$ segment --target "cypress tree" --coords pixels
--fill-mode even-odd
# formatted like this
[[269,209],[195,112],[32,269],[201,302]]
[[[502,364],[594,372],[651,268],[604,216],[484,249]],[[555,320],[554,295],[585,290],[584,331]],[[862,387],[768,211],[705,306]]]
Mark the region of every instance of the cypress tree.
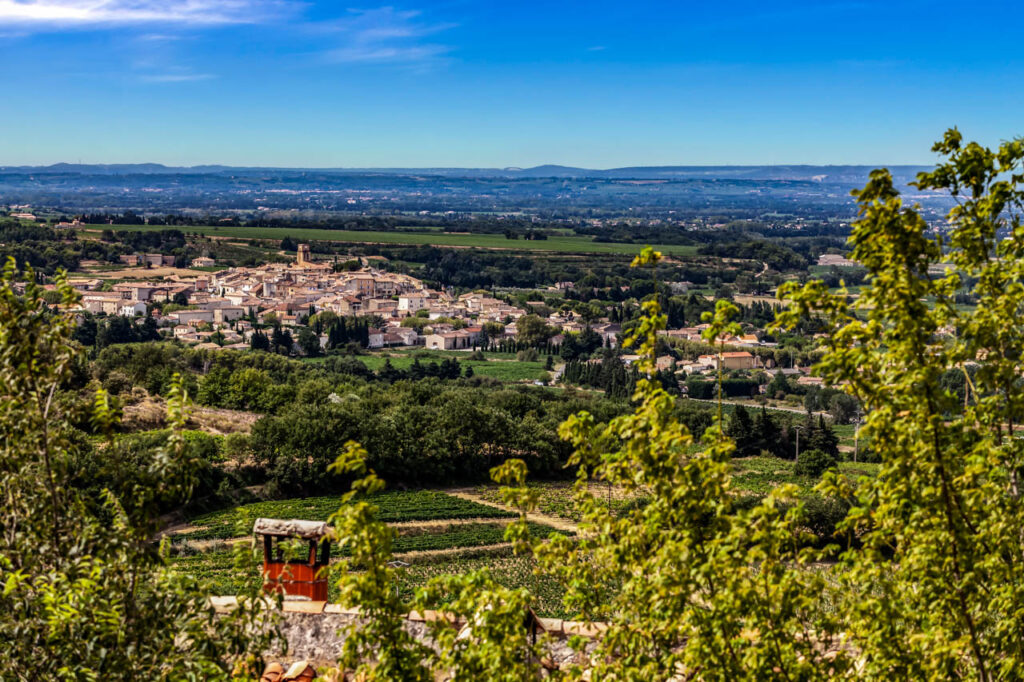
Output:
[[838,442],[838,438],[835,434],[833,429],[825,420],[823,416],[819,415],[818,423],[812,435],[808,440],[808,447],[819,450],[835,457],[839,456]]
[[735,456],[744,457],[758,454],[757,442],[752,421],[746,408],[738,404],[733,411],[726,430],[727,435],[734,440],[736,447]]

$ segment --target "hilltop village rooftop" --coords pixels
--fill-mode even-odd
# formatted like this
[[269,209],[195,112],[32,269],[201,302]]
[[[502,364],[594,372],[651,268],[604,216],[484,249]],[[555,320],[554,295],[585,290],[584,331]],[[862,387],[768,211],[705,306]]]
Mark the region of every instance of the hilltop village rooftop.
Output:
[[[505,337],[516,335],[515,321],[529,312],[485,293],[472,292],[457,296],[428,287],[416,277],[385,271],[366,265],[356,270],[335,270],[333,263],[312,261],[308,245],[300,245],[295,263],[273,263],[255,267],[236,267],[190,278],[175,274],[158,281],[121,282],[102,292],[103,279],[72,279],[71,284],[82,292],[82,311],[131,317],[145,315],[154,302],[180,302],[172,312],[153,314],[159,326],[169,329],[174,338],[213,349],[225,348],[244,349],[254,332],[252,321],[288,327],[298,325],[309,315],[328,311],[342,317],[375,315],[384,323],[370,331],[369,348],[418,345],[443,350],[470,349],[480,341],[484,322],[505,324]],[[577,321],[555,314],[547,322],[566,331],[580,331],[584,327]],[[613,346],[621,329],[618,325],[598,323],[592,327]],[[401,324],[406,318],[417,315],[441,322],[430,324],[421,332]],[[223,334],[223,343],[217,345],[209,340],[214,333]],[[327,335],[321,336],[322,345],[327,344]]]

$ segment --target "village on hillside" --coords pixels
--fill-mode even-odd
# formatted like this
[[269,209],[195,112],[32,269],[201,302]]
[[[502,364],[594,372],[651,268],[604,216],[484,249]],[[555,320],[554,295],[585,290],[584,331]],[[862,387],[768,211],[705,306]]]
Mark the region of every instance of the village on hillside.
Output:
[[[294,262],[274,262],[252,267],[234,267],[208,272],[176,270],[159,278],[145,277],[146,269],[170,265],[161,254],[132,254],[120,258],[127,265],[140,268],[140,277],[111,284],[102,278],[74,277],[68,282],[81,293],[80,312],[105,317],[152,318],[161,336],[201,350],[246,350],[256,347],[253,338],[269,327],[284,329],[303,327],[313,318],[373,320],[360,344],[369,350],[413,348],[446,351],[469,351],[523,338],[518,322],[542,306],[541,302],[518,306],[484,291],[457,294],[429,287],[414,276],[378,269],[369,258],[349,262],[349,267],[338,268],[336,263],[313,260],[308,244],[299,244]],[[771,378],[781,374],[800,387],[821,387],[821,379],[810,375],[809,366],[795,366],[771,351],[777,344],[756,328],[743,333],[723,340],[721,351],[681,358],[676,354],[662,354],[656,362],[659,371],[683,378],[714,374],[720,369],[756,388],[740,388],[748,396],[765,393]],[[605,317],[585,320],[569,311],[554,310],[540,320],[549,333],[544,346],[557,352],[568,336],[577,339],[586,332],[600,348],[619,349],[623,326]],[[668,329],[663,333],[667,344],[703,344],[702,334],[707,324]],[[338,345],[327,325],[318,325],[316,333],[322,352]],[[191,267],[213,269],[214,259],[203,257],[192,260]],[[627,367],[638,357],[616,349],[617,360]],[[293,339],[291,352],[299,356],[310,353]],[[555,381],[565,375],[565,364],[553,372]],[[553,289],[572,288],[573,282],[559,282]],[[761,373],[759,381],[748,381],[748,373]],[[687,394],[687,382],[679,381],[680,393]],[[603,358],[593,355],[587,362],[601,364]]]

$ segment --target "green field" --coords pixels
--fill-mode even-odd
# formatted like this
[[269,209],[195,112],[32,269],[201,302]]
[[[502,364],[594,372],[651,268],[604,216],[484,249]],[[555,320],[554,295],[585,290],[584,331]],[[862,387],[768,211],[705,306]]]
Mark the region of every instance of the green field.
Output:
[[[392,551],[410,564],[399,570],[399,589],[406,597],[433,576],[458,573],[477,568],[488,567],[497,581],[509,587],[535,586],[543,615],[559,615],[561,591],[553,581],[533,575],[532,560],[510,556],[510,548],[505,543],[505,529],[515,514],[436,491],[400,491],[379,494],[370,499],[380,508],[379,519],[389,522],[408,522],[396,527]],[[233,548],[219,542],[204,547],[204,551],[195,551],[201,544],[183,544],[185,540],[222,540],[246,534],[253,517],[263,515],[284,518],[294,517],[324,521],[339,507],[339,498],[335,496],[318,497],[255,503],[243,507],[245,522],[238,524],[240,516],[236,510],[224,510],[195,517],[190,521],[197,529],[174,538],[178,541],[169,560],[174,572],[204,581],[213,594],[238,594],[258,587],[261,556],[259,547],[244,543]],[[538,538],[561,532],[542,524],[529,522],[530,534]],[[329,598],[335,602],[338,598],[337,578],[340,564],[332,563]],[[345,556],[345,547],[333,546],[332,556]],[[408,552],[441,551],[441,554],[417,555]],[[236,558],[243,558],[242,566],[236,566]]]
[[[485,523],[454,524],[434,529],[438,532],[421,532],[409,533],[403,529],[395,539],[392,550],[397,554],[414,551],[446,550],[450,549],[471,548],[505,543],[505,522]],[[545,537],[553,532],[560,532],[548,526],[532,522],[528,524],[531,534],[536,537]],[[344,554],[335,547],[332,554],[337,555]]]
[[[759,456],[744,458],[736,458],[731,461],[734,468],[733,489],[741,493],[763,495],[780,484],[794,483],[806,492],[818,481],[795,475],[794,470],[795,463],[791,460]],[[572,496],[573,483],[557,481],[553,482],[538,481],[527,484],[538,494],[538,512],[574,521],[581,520],[581,514]],[[645,496],[640,493],[627,493],[617,488],[610,489],[596,481],[590,489],[599,500],[609,500],[613,510],[620,512],[645,503]],[[876,477],[879,464],[842,462],[837,467],[841,473],[855,480],[862,476]],[[501,502],[500,487],[489,485],[478,487],[475,492],[483,499],[492,502]],[[702,446],[694,446],[693,450],[699,450]]]
[[[586,237],[562,236],[537,241],[527,240],[509,240],[500,234],[469,234],[447,233],[421,229],[415,232],[369,231],[356,231],[302,228],[236,227],[222,226],[190,226],[180,228],[183,232],[238,239],[282,239],[287,236],[294,239],[365,243],[470,247],[524,251],[545,251],[574,253],[637,254],[645,244],[600,243]],[[678,255],[689,255],[695,253],[697,247],[682,245],[652,245],[661,252]],[[110,225],[102,228],[123,231],[155,231],[169,228],[163,226]]]
[[[549,378],[549,372],[544,369],[545,361],[527,362],[512,359],[498,358],[495,353],[495,359],[485,361],[469,360],[469,352],[451,351],[424,351],[420,348],[417,354],[421,364],[426,365],[432,362],[438,363],[447,357],[455,357],[464,371],[466,366],[471,366],[475,376],[488,377],[507,382],[543,380]],[[355,356],[372,371],[378,371],[390,359],[392,366],[398,369],[407,369],[415,362],[411,352],[388,356],[375,354]],[[313,358],[304,360],[308,362],[322,362],[324,358]],[[514,355],[502,354],[514,359]]]
[[[535,481],[527,483],[529,487],[538,493],[538,501],[537,512],[573,521],[580,521],[582,516],[573,497],[573,483],[565,481]],[[613,510],[620,512],[639,504],[643,504],[645,499],[643,495],[625,494],[617,488],[611,490],[604,484],[596,482],[591,485],[591,493],[602,500],[609,500]],[[492,485],[478,487],[475,492],[484,500],[497,503],[503,501],[499,486]]]
[[[405,599],[410,599],[415,589],[424,586],[431,578],[444,575],[456,575],[482,569],[488,570],[495,581],[507,588],[528,588],[535,601],[533,607],[539,616],[563,618],[570,616],[561,603],[564,590],[552,577],[535,574],[536,563],[530,557],[514,556],[508,548],[500,551],[485,550],[483,556],[468,556],[434,557],[429,561],[415,562],[398,570],[397,580],[399,593]],[[171,558],[173,570],[207,582],[211,594],[220,595],[237,594],[247,587],[251,589],[259,578],[260,557],[258,552],[252,556],[242,573],[235,572],[233,552],[224,550]],[[339,564],[332,564],[328,596],[331,601],[338,601],[337,575],[340,569]],[[466,548],[470,555],[473,548]]]
[[494,580],[504,587],[511,589],[526,588],[533,599],[532,608],[540,617],[561,618],[571,618],[577,615],[567,611],[562,602],[564,588],[552,577],[535,573],[536,563],[531,557],[505,555],[468,558],[459,557],[411,565],[403,569],[399,575],[399,594],[406,599],[411,598],[416,588],[424,586],[431,578],[442,575],[463,574],[485,568]]
[[[740,491],[762,495],[782,484],[792,483],[809,490],[817,481],[796,475],[794,471],[795,461],[779,459],[774,457],[750,457],[733,459],[735,471],[733,479],[734,488]],[[877,475],[879,464],[857,463],[843,461],[838,464],[839,472],[855,480],[862,476],[873,477]]]
[[[255,518],[260,517],[325,521],[340,508],[340,496],[324,496],[260,502],[200,515],[189,520],[189,524],[197,528],[189,532],[174,535],[176,541],[237,538],[241,534],[237,528],[240,518],[250,527]],[[443,520],[479,518],[509,518],[515,514],[436,491],[400,491],[383,493],[368,499],[379,508],[378,519],[387,522]]]

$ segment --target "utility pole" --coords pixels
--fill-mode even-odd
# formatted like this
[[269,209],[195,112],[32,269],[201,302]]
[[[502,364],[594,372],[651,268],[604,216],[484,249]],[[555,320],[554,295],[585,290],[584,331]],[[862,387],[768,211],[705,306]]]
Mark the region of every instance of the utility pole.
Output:
[[859,446],[859,426],[861,422],[859,411],[854,419],[855,431],[855,449],[853,461],[856,464],[858,460]]
[[796,452],[795,463],[798,463],[799,459],[799,441],[800,433],[804,427],[798,426],[794,427],[796,434]]

